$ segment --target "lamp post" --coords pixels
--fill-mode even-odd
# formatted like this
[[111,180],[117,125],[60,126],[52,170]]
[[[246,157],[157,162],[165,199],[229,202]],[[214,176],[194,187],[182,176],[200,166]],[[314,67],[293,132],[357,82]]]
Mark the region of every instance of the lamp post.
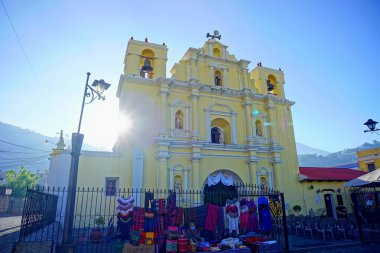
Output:
[[[84,91],[78,127],[77,133],[72,133],[72,145],[71,160],[67,192],[67,196],[65,214],[63,233],[62,244],[56,246],[56,253],[75,253],[75,247],[71,240],[72,238],[75,204],[79,159],[81,148],[83,143],[84,135],[80,134],[84,105],[91,103],[96,99],[100,99],[105,100],[105,97],[101,94],[110,87],[110,84],[106,83],[103,79],[99,80],[95,80],[91,86],[88,83],[90,74],[92,73],[88,72]],[[86,98],[89,98],[90,101],[86,103]]]
[[379,123],[371,119],[368,119],[367,122],[366,122],[363,124],[367,126],[369,130],[364,130],[364,132],[369,132],[374,133],[374,132],[378,134],[377,131],[379,131],[380,129],[376,128],[376,124]]

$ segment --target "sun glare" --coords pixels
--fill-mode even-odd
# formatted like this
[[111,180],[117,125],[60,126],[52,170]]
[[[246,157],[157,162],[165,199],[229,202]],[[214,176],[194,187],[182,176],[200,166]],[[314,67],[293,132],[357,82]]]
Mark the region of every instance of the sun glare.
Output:
[[128,133],[129,133],[133,126],[133,121],[131,117],[129,115],[125,114],[126,115],[119,114],[118,117],[118,121],[117,125],[118,131],[119,134]]

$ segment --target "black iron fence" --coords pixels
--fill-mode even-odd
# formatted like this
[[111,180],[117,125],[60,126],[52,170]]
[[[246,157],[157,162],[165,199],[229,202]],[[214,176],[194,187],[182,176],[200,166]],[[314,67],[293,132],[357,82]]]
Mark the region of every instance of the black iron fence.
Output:
[[[125,205],[132,203],[133,213],[128,231],[147,231],[146,224],[147,213],[152,216],[154,221],[150,230],[160,235],[165,235],[168,225],[182,226],[186,229],[191,221],[195,223],[200,232],[201,236],[207,240],[220,240],[227,237],[245,234],[249,229],[242,231],[241,227],[236,231],[230,229],[226,215],[226,204],[233,199],[251,204],[250,215],[257,215],[254,231],[278,242],[281,249],[289,250],[284,198],[283,193],[265,188],[260,188],[255,185],[243,184],[229,187],[206,187],[203,191],[183,190],[134,189],[120,189],[112,191],[101,188],[76,188],[76,202],[73,223],[72,237],[70,241],[76,245],[76,252],[120,252],[120,240],[131,240],[131,236],[121,237],[121,225],[118,221],[120,210],[120,201],[125,201]],[[61,244],[65,215],[66,197],[74,189],[53,187],[45,188],[28,189],[26,196],[19,241],[53,241],[55,245]],[[205,223],[211,205],[219,217],[213,230],[207,229]],[[263,217],[269,213],[270,219]]]
[[356,218],[358,225],[359,235],[360,239],[364,242],[380,242],[380,191],[376,190],[376,188],[353,188],[351,191],[351,197],[353,206],[354,214]]

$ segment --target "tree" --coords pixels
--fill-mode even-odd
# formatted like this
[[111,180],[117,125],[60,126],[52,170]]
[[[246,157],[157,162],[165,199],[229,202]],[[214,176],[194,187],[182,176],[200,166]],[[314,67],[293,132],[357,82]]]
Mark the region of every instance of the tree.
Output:
[[39,177],[33,174],[29,171],[27,170],[23,167],[21,167],[19,173],[15,172],[17,171],[11,170],[6,172],[6,182],[4,186],[12,189],[12,196],[18,198],[22,198],[25,196],[27,188],[31,188],[37,185],[37,184]]

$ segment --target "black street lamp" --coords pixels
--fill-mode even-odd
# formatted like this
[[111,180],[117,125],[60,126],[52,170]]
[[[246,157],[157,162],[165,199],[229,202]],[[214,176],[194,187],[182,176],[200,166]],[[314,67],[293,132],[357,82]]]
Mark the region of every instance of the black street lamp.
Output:
[[[86,104],[92,103],[96,98],[100,99],[105,100],[105,97],[101,94],[110,87],[110,84],[106,83],[103,79],[99,80],[95,80],[92,85],[88,85],[89,77],[92,74],[88,71],[82,103],[77,133],[72,133],[72,145],[71,160],[67,191],[67,195],[65,215],[63,233],[62,244],[56,246],[56,253],[75,253],[75,246],[71,241],[72,237],[74,216],[75,212],[75,203],[77,183],[78,170],[79,160],[81,149],[83,143],[84,135],[79,133],[80,131],[84,106]],[[86,103],[86,98],[89,98],[89,102]]]
[[376,124],[379,123],[371,119],[368,119],[367,122],[366,122],[363,124],[367,126],[369,130],[364,130],[364,132],[371,132],[371,133],[379,131],[380,129],[376,128]]

